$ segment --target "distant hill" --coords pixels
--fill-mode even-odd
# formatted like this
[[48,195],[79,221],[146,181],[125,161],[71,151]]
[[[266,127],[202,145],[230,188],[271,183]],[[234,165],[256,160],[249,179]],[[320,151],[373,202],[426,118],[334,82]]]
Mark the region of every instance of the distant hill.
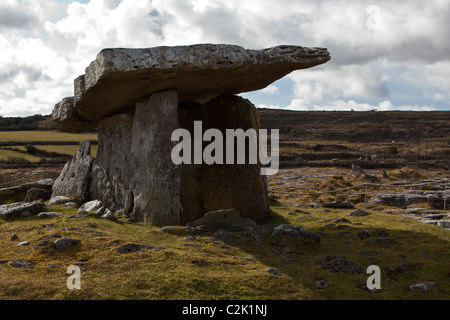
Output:
[[46,130],[57,130],[57,125],[51,121],[51,115],[43,115],[37,114],[32,116],[26,117],[4,117],[0,116],[0,131],[23,131]]
[[261,127],[269,129],[279,129],[283,140],[302,140],[311,141],[318,140],[359,142],[363,143],[376,142],[404,141],[408,142],[431,141],[441,141],[447,146],[450,135],[450,111],[415,112],[411,111],[391,111],[385,112],[371,111],[363,112],[341,111],[296,111],[265,109],[259,109],[258,113]]

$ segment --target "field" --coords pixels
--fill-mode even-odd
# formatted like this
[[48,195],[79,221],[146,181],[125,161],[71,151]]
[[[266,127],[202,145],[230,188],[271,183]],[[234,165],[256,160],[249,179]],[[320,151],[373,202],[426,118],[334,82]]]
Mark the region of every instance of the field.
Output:
[[[89,140],[97,142],[97,134],[93,133],[76,134],[53,131],[4,131],[0,133],[0,164],[3,168],[26,167],[27,165],[36,167],[40,164],[48,165],[50,164],[54,166],[63,164],[69,160],[77,151],[81,143]],[[91,149],[93,155],[96,156],[97,146],[94,142]]]
[[[444,191],[446,179],[450,179],[450,113],[302,112],[259,110],[261,128],[280,128],[281,168],[277,175],[268,177],[271,217],[257,226],[262,237],[260,243],[248,234],[231,243],[208,234],[192,234],[184,227],[159,228],[148,224],[131,223],[121,219],[113,222],[92,213],[83,218],[68,218],[78,210],[60,205],[47,207],[46,211],[62,213],[62,217],[45,220],[35,217],[26,217],[0,222],[0,298],[10,300],[24,299],[149,300],[223,299],[242,300],[448,300],[450,296],[450,230],[437,225],[420,222],[406,213],[423,210],[442,215],[444,210],[431,208],[429,203],[418,203],[402,207],[375,204],[374,200],[382,193],[398,193],[408,190]],[[71,135],[44,131],[37,133],[0,133],[1,147],[21,149],[20,156],[28,157],[26,145],[30,144],[43,151],[69,155],[75,153],[81,141],[98,139],[95,134]],[[5,179],[27,178],[37,180],[47,177],[56,178],[64,163],[52,164],[44,161],[39,164],[16,167],[6,164],[1,176]],[[309,244],[292,237],[266,232],[275,224],[289,224],[303,227],[320,235],[320,243]],[[54,235],[82,240],[78,244],[61,253],[51,246],[35,246]],[[339,260],[341,265],[356,263],[362,267],[363,273],[332,272],[319,263],[329,257]],[[80,290],[67,290],[67,266],[78,264],[82,272]],[[369,275],[365,271],[372,264],[381,268],[381,290],[367,290],[365,283]],[[116,250],[126,244],[138,244],[165,248],[159,251],[146,249],[122,255]],[[412,284],[433,280],[435,287],[425,292],[409,289]],[[354,204],[354,209],[326,208],[325,203],[333,201],[345,201]],[[13,268],[10,263],[18,258],[34,263],[34,268]],[[355,175],[351,165],[359,165],[367,175]],[[366,211],[368,216],[348,216],[357,208]],[[63,141],[75,141],[69,145],[57,144]],[[17,245],[24,241],[30,241],[29,246]],[[19,237],[11,241],[12,232]]]

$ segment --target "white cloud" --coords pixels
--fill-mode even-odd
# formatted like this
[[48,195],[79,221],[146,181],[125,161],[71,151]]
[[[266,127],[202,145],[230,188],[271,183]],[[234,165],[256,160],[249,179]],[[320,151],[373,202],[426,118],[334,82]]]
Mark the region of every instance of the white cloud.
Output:
[[[294,83],[294,90],[290,94],[291,106],[307,108],[351,108],[355,109],[430,108],[436,103],[441,106],[450,102],[450,43],[448,36],[450,29],[450,0],[438,0],[427,2],[416,0],[407,1],[347,0],[320,0],[312,2],[305,0],[228,0],[91,0],[85,4],[77,2],[62,4],[55,0],[26,1],[16,0],[2,0],[0,6],[0,115],[26,115],[34,112],[48,114],[60,99],[73,93],[73,79],[80,75],[101,49],[108,47],[149,47],[163,45],[181,45],[197,43],[231,43],[254,49],[283,44],[328,47],[333,59],[327,65],[292,73],[289,77]],[[265,106],[278,106],[274,99],[286,95],[282,87],[271,85],[260,92],[271,99]],[[366,10],[370,4],[380,8],[376,31],[368,28],[368,20],[375,18]],[[414,99],[420,106],[409,106]],[[396,106],[386,103],[396,101]]]
[[369,111],[373,110],[380,111],[429,111],[435,110],[435,108],[426,105],[422,106],[408,106],[410,105],[397,106],[393,105],[391,101],[386,100],[381,102],[376,105],[372,105],[368,103],[359,103],[353,100],[344,101],[342,100],[331,101],[328,105],[312,105],[308,102],[304,100],[300,99],[293,99],[290,104],[286,109],[292,110],[305,111],[331,111],[335,110],[342,111]]
[[280,92],[278,87],[274,85],[270,85],[260,91],[264,93],[266,94],[273,95],[279,94]]

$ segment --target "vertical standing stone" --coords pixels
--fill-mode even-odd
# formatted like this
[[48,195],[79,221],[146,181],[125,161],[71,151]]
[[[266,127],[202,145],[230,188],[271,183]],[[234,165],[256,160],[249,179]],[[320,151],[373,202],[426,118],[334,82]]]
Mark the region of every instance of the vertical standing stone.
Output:
[[[237,164],[236,158],[234,164],[221,164],[203,165],[203,170],[201,183],[204,200],[204,205],[207,212],[225,209],[236,209],[240,211],[242,217],[260,221],[268,217],[269,211],[269,207],[266,178],[260,175],[261,163],[249,164],[247,155],[245,164]],[[242,129],[245,131],[249,129],[255,129],[258,133],[259,123],[257,112],[255,106],[247,100],[237,96],[231,95],[223,95],[206,103],[204,107],[204,115],[205,119],[203,131],[212,128],[220,129],[225,138],[225,133],[226,129]],[[247,142],[246,148],[247,154],[250,146]],[[226,155],[225,149],[223,155]]]
[[98,128],[98,136],[99,142],[97,154],[92,170],[91,180],[89,193],[91,199],[101,200],[104,205],[112,211],[123,210],[128,215],[132,210],[134,201],[130,184],[134,173],[133,162],[131,151],[131,134],[133,122],[133,114],[119,114],[100,120]]
[[131,165],[134,171],[134,176],[131,183],[134,196],[134,208],[132,216],[133,221],[151,222],[157,226],[172,225],[180,225],[180,200],[181,166],[173,163],[171,157],[171,151],[175,144],[171,139],[172,132],[179,127],[177,114],[178,104],[178,95],[173,90],[152,94],[148,100],[137,102],[132,127],[131,151],[134,161]]
[[91,153],[91,145],[89,141],[86,141],[79,149],[71,161],[67,162],[58,178],[54,183],[52,187],[52,197],[63,195],[69,195],[78,197],[85,202],[88,197],[89,186],[91,170],[94,159]]
[[[204,207],[204,202],[201,185],[202,173],[202,164],[196,164],[192,162],[191,164],[182,164],[182,173],[180,197],[181,205],[181,224],[184,225],[189,222],[197,220],[201,218],[205,215],[206,211]],[[180,127],[189,131],[191,135],[191,159],[194,159],[194,121],[203,121],[203,104],[192,102],[194,103],[185,103],[178,106],[178,118]]]

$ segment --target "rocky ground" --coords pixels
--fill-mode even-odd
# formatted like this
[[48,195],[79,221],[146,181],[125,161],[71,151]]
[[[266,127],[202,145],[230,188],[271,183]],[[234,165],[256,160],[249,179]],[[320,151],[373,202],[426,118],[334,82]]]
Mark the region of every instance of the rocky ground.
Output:
[[[381,188],[368,188],[366,204],[363,189],[347,189],[367,182],[361,177],[356,177],[347,169],[310,168],[282,170],[275,176],[269,177],[272,213],[270,219],[259,224],[247,219],[241,219],[238,212],[228,211],[201,219],[184,227],[156,227],[149,225],[132,223],[111,213],[97,200],[81,206],[74,198],[58,197],[44,203],[22,208],[21,212],[12,204],[1,207],[0,232],[0,295],[7,299],[240,299],[445,299],[450,295],[449,247],[450,233],[445,228],[419,222],[403,215],[432,215],[434,219],[444,214],[443,210],[430,208],[427,197],[416,197],[417,201],[427,200],[397,207],[376,201],[387,191]],[[394,180],[402,172],[388,171],[385,179],[380,172],[368,171],[371,176],[380,176],[380,183],[417,183],[427,173],[426,181],[441,177],[438,173],[415,172],[404,169],[404,179]],[[82,290],[68,290],[65,285],[68,276],[65,270],[73,264],[82,269]],[[381,290],[369,290],[366,284],[368,276],[366,270],[371,264],[381,267]],[[334,191],[347,188],[338,194],[298,195],[274,192],[307,193]],[[405,187],[394,190],[389,189],[389,194],[404,195]],[[438,184],[425,192],[438,192],[442,185]]]

